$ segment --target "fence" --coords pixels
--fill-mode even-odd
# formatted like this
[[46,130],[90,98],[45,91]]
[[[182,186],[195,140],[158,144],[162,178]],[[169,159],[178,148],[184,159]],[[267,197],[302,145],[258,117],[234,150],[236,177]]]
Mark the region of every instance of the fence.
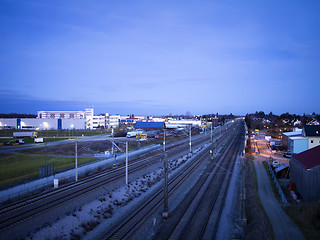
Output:
[[277,179],[271,166],[268,161],[268,159],[266,162],[270,173],[272,177],[275,184],[276,188],[277,189],[281,199],[283,203],[287,203],[287,200],[285,196]]

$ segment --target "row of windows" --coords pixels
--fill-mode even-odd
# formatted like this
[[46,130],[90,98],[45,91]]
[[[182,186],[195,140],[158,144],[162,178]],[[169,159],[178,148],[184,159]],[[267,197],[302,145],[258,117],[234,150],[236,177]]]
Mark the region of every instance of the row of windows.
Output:
[[[62,113],[58,116],[61,118],[65,118],[65,114]],[[50,118],[55,118],[56,114],[50,114]],[[74,114],[69,114],[69,118],[74,118]]]
[[[310,140],[310,143],[314,143],[314,140]],[[319,143],[320,145],[320,141],[319,139]]]

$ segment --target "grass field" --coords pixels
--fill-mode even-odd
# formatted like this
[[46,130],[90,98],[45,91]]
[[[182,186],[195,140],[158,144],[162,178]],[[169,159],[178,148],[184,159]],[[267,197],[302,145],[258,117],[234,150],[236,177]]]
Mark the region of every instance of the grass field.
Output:
[[[75,147],[75,141],[63,142],[59,145],[50,146],[44,145],[42,147],[25,149],[19,150],[19,147],[25,145],[21,145],[14,147],[15,153],[5,154],[0,154],[0,188],[15,185],[38,178],[38,173],[39,167],[45,165],[45,155],[47,155],[47,164],[54,164],[54,171],[57,172],[69,169],[74,167],[74,161]],[[96,153],[99,153],[111,150],[112,145],[110,141],[104,141],[82,142],[78,142],[78,149],[79,153],[78,162],[79,165],[90,162],[95,161],[93,157],[88,157],[84,158],[79,154],[86,154],[92,156]],[[152,139],[152,138],[147,141],[143,141],[139,143],[136,141],[130,141],[128,145],[130,151],[138,148],[138,146],[143,147],[152,144],[157,144],[162,143],[163,139]],[[52,137],[44,138],[44,142],[64,140],[69,138]],[[166,138],[167,143],[185,137],[183,136],[177,137],[170,136]],[[116,144],[125,152],[126,148],[125,145],[125,141],[119,142]],[[25,139],[27,143],[32,143],[34,139]],[[9,139],[0,138],[0,141],[4,141]],[[5,146],[0,148],[6,148]]]
[[[0,187],[2,188],[8,186],[26,181],[37,178],[38,176],[38,171],[39,167],[45,165],[45,160],[44,156],[33,156],[25,154],[16,154],[6,155],[2,154],[0,157]],[[54,164],[54,168],[55,172],[58,172],[70,168],[74,167],[74,158],[64,158],[46,157],[47,164]],[[90,162],[96,159],[90,158],[83,158],[79,157],[78,160],[79,165]]]

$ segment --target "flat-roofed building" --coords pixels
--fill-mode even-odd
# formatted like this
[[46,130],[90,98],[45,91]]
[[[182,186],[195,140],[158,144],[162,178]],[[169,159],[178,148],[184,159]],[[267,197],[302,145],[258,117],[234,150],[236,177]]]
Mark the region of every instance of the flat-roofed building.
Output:
[[296,130],[298,131],[286,132],[282,133],[282,145],[288,149],[290,148],[289,145],[289,138],[291,137],[298,136],[302,136],[302,130]]
[[293,153],[296,154],[300,153],[304,151],[308,150],[308,138],[301,136],[292,136],[294,137],[289,137],[288,151]]

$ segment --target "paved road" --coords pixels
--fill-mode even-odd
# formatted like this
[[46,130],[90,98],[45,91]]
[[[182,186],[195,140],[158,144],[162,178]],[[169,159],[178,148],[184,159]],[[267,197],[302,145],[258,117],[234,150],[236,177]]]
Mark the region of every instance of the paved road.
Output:
[[[263,161],[267,160],[265,156],[256,155],[255,157],[254,164],[256,171],[258,186],[258,194],[262,204],[270,221],[275,235],[275,239],[284,240],[284,239],[295,240],[305,239],[302,233],[294,222],[292,221],[281,207],[278,201],[275,196],[269,179],[266,171],[263,165]],[[265,148],[262,152],[266,152]],[[263,149],[263,145],[260,145],[261,146]]]

